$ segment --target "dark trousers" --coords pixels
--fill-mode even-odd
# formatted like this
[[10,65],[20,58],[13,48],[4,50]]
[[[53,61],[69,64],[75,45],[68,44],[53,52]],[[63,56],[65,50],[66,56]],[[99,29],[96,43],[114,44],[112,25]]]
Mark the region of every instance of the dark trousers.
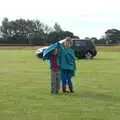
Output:
[[72,75],[72,71],[68,70],[62,70],[61,72],[62,86],[63,89],[66,89],[66,85],[68,84],[68,86],[71,90],[73,88],[72,81],[71,82]]

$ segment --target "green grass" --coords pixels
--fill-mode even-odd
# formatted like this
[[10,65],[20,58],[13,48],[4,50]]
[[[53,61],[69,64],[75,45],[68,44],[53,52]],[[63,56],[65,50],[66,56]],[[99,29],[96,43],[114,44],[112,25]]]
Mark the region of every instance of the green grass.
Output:
[[73,80],[75,92],[74,94],[63,94],[61,91],[59,95],[50,95],[50,82],[49,63],[41,60],[37,59],[34,53],[34,50],[0,50],[0,120],[119,120],[120,118],[120,52],[110,52],[100,51],[96,57],[92,60],[77,60],[77,68],[76,75]]

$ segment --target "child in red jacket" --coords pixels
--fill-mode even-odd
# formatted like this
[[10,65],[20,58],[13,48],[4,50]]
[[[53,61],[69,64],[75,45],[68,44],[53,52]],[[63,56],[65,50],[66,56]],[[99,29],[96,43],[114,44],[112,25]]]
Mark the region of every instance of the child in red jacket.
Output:
[[60,76],[59,69],[57,63],[57,53],[58,53],[57,49],[55,49],[50,56],[51,72],[51,93],[56,94],[60,93],[59,92],[60,86]]
[[[58,94],[59,93],[60,85],[60,72],[58,67],[57,60],[58,54],[57,56],[58,52],[58,49],[57,48],[53,49],[47,56],[47,58],[50,62],[50,66],[51,76],[51,93],[54,94]],[[46,52],[48,49],[50,48],[46,49]]]

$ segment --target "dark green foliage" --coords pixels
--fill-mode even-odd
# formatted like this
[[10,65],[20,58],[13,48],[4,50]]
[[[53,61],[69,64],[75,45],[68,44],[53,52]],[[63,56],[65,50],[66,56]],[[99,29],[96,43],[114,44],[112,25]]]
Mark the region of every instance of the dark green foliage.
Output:
[[47,42],[49,43],[53,43],[63,39],[68,36],[74,37],[72,36],[74,36],[73,33],[72,33],[68,31],[58,31],[60,32],[52,31],[54,32],[50,32],[47,37]]
[[4,18],[2,22],[2,25],[0,26],[0,30],[3,40],[2,42],[0,41],[1,44],[20,44],[37,45],[42,45],[50,43],[53,43],[57,41],[62,39],[67,36],[73,36],[73,33],[68,31],[63,31],[61,27],[58,23],[55,23],[54,28],[49,27],[48,25],[44,24],[38,20],[32,20],[18,19],[13,21],[9,21],[8,18]]
[[106,40],[107,44],[118,44],[116,43],[120,42],[120,30],[114,29],[110,29],[105,32],[106,36]]

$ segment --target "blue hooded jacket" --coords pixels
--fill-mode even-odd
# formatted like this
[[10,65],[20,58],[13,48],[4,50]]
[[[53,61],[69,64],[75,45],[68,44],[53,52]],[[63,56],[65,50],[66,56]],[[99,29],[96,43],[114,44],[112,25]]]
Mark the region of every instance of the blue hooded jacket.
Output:
[[[76,68],[75,57],[74,51],[70,48],[68,49],[64,48],[60,43],[55,43],[49,46],[48,47],[48,48],[44,50],[43,55],[43,60],[51,60],[51,56],[50,58],[51,54],[51,52],[55,49],[57,48],[58,50],[57,60],[57,64],[60,70],[69,70],[73,71],[74,74]],[[50,61],[51,66],[52,68],[52,65]]]
[[53,43],[55,44],[50,44],[52,45],[48,46],[48,48],[43,51],[43,60],[49,59],[50,56],[52,51],[57,48],[58,48],[58,43]]
[[[50,62],[50,68],[54,67],[53,66],[52,61],[52,53],[54,49],[58,48],[58,44],[56,43],[54,44],[53,44],[49,46],[48,45],[48,49],[47,47],[43,52],[43,60],[49,60]],[[58,54],[57,57],[57,66],[58,64],[58,60],[59,62],[58,58]]]
[[58,64],[60,68],[60,69],[65,70],[69,70],[74,71],[76,69],[75,56],[74,52],[71,48],[67,49],[63,47],[59,42],[58,45],[59,51],[58,58],[59,56],[58,60],[59,60]]

